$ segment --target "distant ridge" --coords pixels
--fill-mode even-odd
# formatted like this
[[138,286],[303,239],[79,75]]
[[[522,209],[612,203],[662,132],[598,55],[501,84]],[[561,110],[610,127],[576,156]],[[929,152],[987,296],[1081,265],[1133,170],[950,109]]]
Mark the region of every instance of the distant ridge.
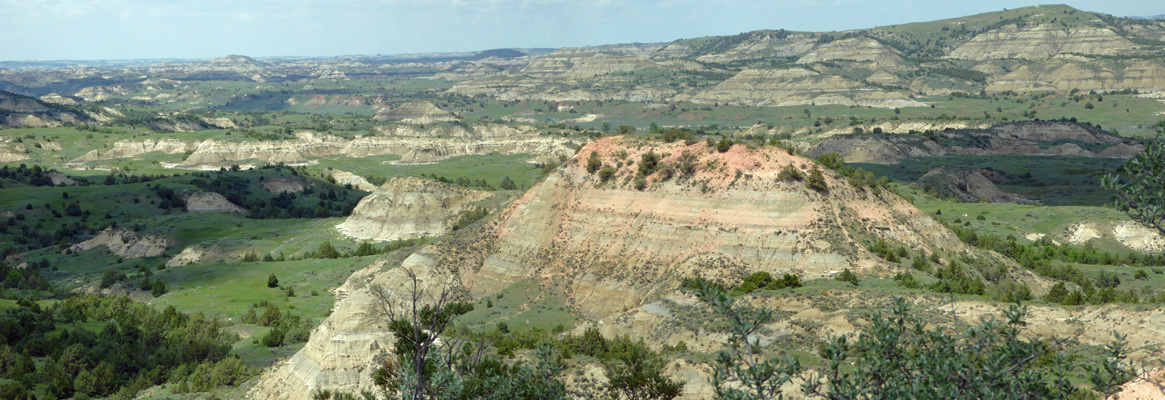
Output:
[[1134,19],[1149,20],[1165,20],[1165,14],[1160,14],[1154,16],[1142,17],[1138,16],[1130,17],[1128,17]]
[[469,59],[473,60],[477,60],[494,57],[495,58],[513,58],[525,56],[528,54],[512,49],[493,49],[480,52]]

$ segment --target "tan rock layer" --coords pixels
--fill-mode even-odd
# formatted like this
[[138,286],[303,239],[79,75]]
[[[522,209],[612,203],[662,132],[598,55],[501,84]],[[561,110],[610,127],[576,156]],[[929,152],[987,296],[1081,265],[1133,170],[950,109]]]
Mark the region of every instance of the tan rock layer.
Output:
[[454,221],[461,213],[473,208],[473,203],[489,196],[487,192],[475,191],[425,178],[405,176],[394,178],[381,187],[359,201],[352,214],[336,228],[347,236],[362,240],[385,241],[439,236],[447,232]]
[[68,251],[75,252],[84,251],[103,246],[107,248],[110,252],[126,258],[137,258],[157,256],[163,253],[169,244],[169,238],[159,235],[138,236],[134,231],[118,228],[108,227],[93,238],[70,246]]
[[538,131],[528,127],[514,128],[502,125],[489,124],[476,127],[471,131],[458,127],[441,127],[424,130],[405,125],[378,128],[384,136],[361,137],[347,140],[334,136],[299,131],[297,140],[232,142],[210,139],[197,143],[188,143],[172,139],[119,141],[108,151],[94,150],[71,161],[70,165],[79,166],[86,162],[111,160],[132,157],[152,152],[171,154],[192,152],[186,159],[171,167],[187,169],[212,169],[248,161],[270,164],[283,163],[293,165],[309,163],[318,158],[334,156],[364,157],[394,154],[401,155],[401,163],[421,163],[436,162],[450,157],[498,152],[504,154],[571,155],[575,152],[568,146],[575,139],[541,136]]
[[[565,297],[572,308],[595,320],[643,305],[648,299],[675,294],[680,278],[697,274],[734,279],[754,271],[795,272],[806,278],[825,277],[843,268],[864,269],[878,264],[855,238],[867,235],[884,238],[925,254],[935,246],[953,253],[974,252],[935,221],[897,196],[856,188],[826,172],[827,194],[807,189],[802,183],[777,180],[778,171],[788,166],[805,171],[813,162],[775,148],[748,149],[739,145],[722,154],[699,142],[693,145],[648,143],[618,137],[602,139],[583,148],[579,154],[490,220],[437,241],[398,263],[379,262],[353,275],[337,293],[339,299],[331,316],[314,332],[307,346],[284,364],[267,373],[250,393],[253,398],[301,400],[317,387],[353,392],[371,387],[369,376],[377,360],[392,345],[374,296],[367,289],[373,281],[400,295],[408,286],[402,270],[417,271],[430,284],[441,282],[451,273],[474,296],[489,295],[518,281],[532,281]],[[634,188],[635,167],[624,167],[606,184],[584,168],[592,152],[605,164],[614,166],[625,152],[628,160],[638,160],[649,151],[662,155],[662,163],[676,167],[686,151],[696,169],[690,177],[665,179],[657,173],[649,176],[643,192]],[[1040,292],[1042,282],[1009,264],[1012,278],[1031,283]]]

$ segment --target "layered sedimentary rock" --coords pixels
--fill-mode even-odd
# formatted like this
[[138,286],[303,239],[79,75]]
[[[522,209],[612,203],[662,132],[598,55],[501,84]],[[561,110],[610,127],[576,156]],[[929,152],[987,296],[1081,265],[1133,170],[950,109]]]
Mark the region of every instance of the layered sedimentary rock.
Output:
[[401,163],[419,163],[436,162],[450,157],[493,153],[568,156],[575,152],[569,147],[572,141],[565,138],[543,136],[536,129],[527,126],[511,127],[503,125],[487,124],[466,129],[460,126],[439,126],[423,130],[411,125],[382,126],[377,129],[382,135],[346,139],[335,136],[305,131],[296,133],[296,140],[250,141],[239,142],[210,139],[201,142],[189,143],[171,139],[126,140],[115,143],[113,148],[107,151],[93,150],[71,161],[69,165],[78,166],[86,162],[111,160],[134,157],[151,152],[173,154],[187,152],[191,153],[182,162],[167,166],[186,169],[216,169],[234,164],[250,163],[299,165],[309,163],[319,158],[335,156],[364,157],[394,154],[401,155]]
[[331,170],[331,176],[335,182],[340,185],[351,185],[356,188],[366,191],[372,191],[378,187],[367,180],[367,179],[361,176],[353,174],[349,172],[338,170]]
[[395,108],[385,108],[378,112],[374,119],[380,121],[399,121],[408,123],[425,124],[447,121],[453,121],[457,118],[450,113],[441,109],[429,102],[419,102],[410,102]]
[[362,240],[385,241],[438,236],[447,232],[454,221],[461,213],[473,209],[475,202],[485,199],[489,194],[425,178],[404,176],[394,178],[361,200],[346,220],[336,227],[345,235]]
[[67,250],[71,252],[85,251],[94,248],[104,246],[112,253],[125,258],[136,258],[157,256],[165,251],[169,243],[169,238],[159,235],[150,235],[140,236],[131,230],[109,227],[91,239],[75,244]]
[[881,90],[841,76],[821,74],[807,68],[787,68],[785,69],[747,69],[709,89],[692,94],[679,95],[676,99],[697,102],[721,102],[756,105],[777,106],[816,104],[860,105],[878,107],[917,107],[925,105],[910,98],[909,93]]
[[950,58],[971,60],[1010,59],[1042,60],[1060,54],[1069,53],[1104,55],[1116,54],[1136,48],[1135,44],[1107,28],[1087,27],[1064,28],[1053,23],[1022,27],[1011,25],[981,34],[955,49],[949,54]]
[[112,148],[105,151],[97,150],[93,150],[71,161],[74,163],[82,163],[92,161],[100,161],[113,160],[121,158],[126,158],[153,152],[158,152],[166,154],[176,154],[186,152],[195,146],[179,139],[162,139],[124,140],[115,142]]
[[990,81],[985,90],[989,92],[1015,91],[1022,92],[1045,91],[1069,91],[1073,89],[1088,91],[1105,91],[1131,88],[1148,91],[1165,89],[1165,65],[1158,61],[1142,60],[1097,61],[1077,56],[1059,56],[1041,63],[1020,66],[1013,71],[996,77]]
[[858,61],[868,68],[897,69],[902,59],[900,55],[892,49],[888,48],[872,38],[863,37],[834,41],[819,47],[801,57],[797,62],[803,64],[837,60]]
[[[808,173],[813,161],[774,148],[748,149],[740,144],[721,154],[702,142],[690,145],[651,143],[616,137],[596,141],[485,223],[437,241],[397,262],[375,264],[349,278],[332,315],[316,330],[303,350],[262,378],[250,394],[256,399],[307,399],[316,387],[354,392],[371,386],[369,374],[391,345],[377,299],[369,288],[372,281],[398,295],[407,291],[410,281],[404,271],[414,271],[428,286],[453,278],[473,296],[490,295],[519,281],[534,282],[545,289],[563,295],[569,305],[587,318],[599,320],[648,303],[648,299],[675,294],[682,277],[697,275],[734,280],[750,272],[796,273],[805,278],[826,277],[845,268],[865,270],[879,263],[856,239],[877,237],[904,245],[923,255],[937,248],[954,253],[972,251],[941,225],[894,194],[853,187],[843,179],[825,172],[826,191],[813,191],[800,182],[776,178],[786,166]],[[650,153],[660,155],[660,168],[636,184],[637,167],[625,165]],[[585,168],[592,153],[606,166],[625,164],[606,180]],[[1024,281],[1041,290],[1040,281],[1003,260],[1009,271],[1008,278]]]

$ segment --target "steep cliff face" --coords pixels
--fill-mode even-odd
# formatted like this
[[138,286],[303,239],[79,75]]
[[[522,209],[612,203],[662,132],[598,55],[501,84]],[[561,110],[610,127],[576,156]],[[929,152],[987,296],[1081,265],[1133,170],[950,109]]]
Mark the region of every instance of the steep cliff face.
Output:
[[[895,195],[856,188],[826,171],[827,192],[810,191],[803,183],[776,179],[780,170],[788,166],[807,172],[813,162],[774,148],[748,149],[740,144],[721,154],[701,143],[686,146],[679,143],[663,144],[616,137],[595,142],[482,225],[445,237],[399,261],[379,262],[353,275],[338,292],[342,294],[331,316],[314,332],[307,346],[288,361],[265,375],[250,394],[257,399],[307,399],[314,388],[354,391],[371,387],[369,376],[377,358],[393,343],[368,283],[374,282],[398,294],[407,291],[406,269],[427,277],[421,281],[432,284],[453,278],[473,296],[487,296],[520,281],[534,282],[545,290],[564,295],[569,305],[590,320],[609,318],[675,294],[682,277],[697,275],[735,280],[750,272],[796,273],[805,278],[826,277],[844,268],[864,270],[880,264],[858,241],[879,237],[924,253],[940,248],[949,252],[978,252],[965,246],[941,225]],[[645,176],[641,191],[635,177],[639,167],[630,165],[649,153],[659,155],[661,169]],[[586,170],[586,161],[593,152],[605,166],[623,165],[607,181]],[[1039,280],[1010,266],[1011,276],[1040,288]]]
[[488,192],[476,191],[424,178],[406,176],[394,178],[361,200],[347,219],[336,227],[345,235],[362,240],[385,241],[438,236],[445,234],[461,213],[473,209],[474,203],[490,196]]
[[388,328],[389,319],[386,315],[384,305],[371,289],[374,285],[382,288],[394,304],[409,295],[412,281],[404,271],[413,271],[419,279],[421,290],[435,290],[444,283],[450,282],[451,275],[438,273],[430,267],[433,262],[443,258],[436,252],[435,245],[412,254],[402,261],[398,258],[380,259],[363,269],[356,272],[340,287],[334,290],[336,301],[331,314],[313,331],[307,344],[288,360],[267,371],[249,391],[247,398],[259,400],[309,400],[316,389],[336,390],[351,393],[375,389],[372,374],[379,365],[377,361],[391,353],[395,340]]

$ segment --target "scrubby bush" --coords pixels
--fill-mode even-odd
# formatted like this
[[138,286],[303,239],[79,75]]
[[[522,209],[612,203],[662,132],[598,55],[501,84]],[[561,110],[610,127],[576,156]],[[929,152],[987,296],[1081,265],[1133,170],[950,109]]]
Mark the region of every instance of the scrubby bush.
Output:
[[819,192],[828,192],[828,187],[825,178],[821,169],[816,166],[814,166],[808,174],[805,180],[805,186],[810,189]]
[[599,172],[599,175],[601,182],[606,182],[611,179],[614,175],[616,170],[612,166],[606,165],[608,166],[603,166]]
[[860,286],[860,278],[846,267],[842,272],[836,275],[834,279],[838,281],[849,283],[853,286]]
[[781,180],[790,181],[802,181],[804,178],[804,176],[800,169],[791,164],[789,164],[782,168],[782,169],[778,174],[777,178]]

